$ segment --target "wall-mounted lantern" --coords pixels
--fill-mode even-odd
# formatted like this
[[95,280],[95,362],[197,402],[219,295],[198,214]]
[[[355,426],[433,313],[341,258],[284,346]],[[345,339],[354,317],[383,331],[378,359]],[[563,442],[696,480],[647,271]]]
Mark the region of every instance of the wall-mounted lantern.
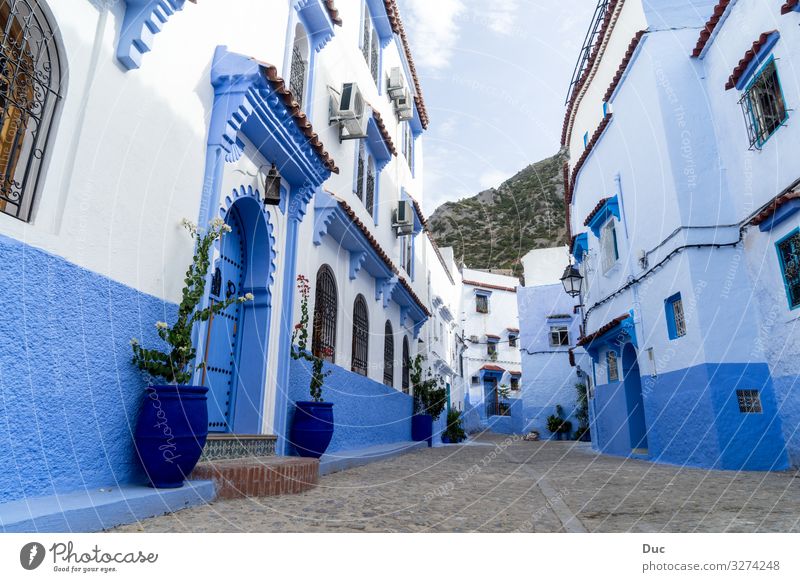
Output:
[[264,180],[264,205],[278,205],[281,200],[281,176],[274,163],[273,163]]

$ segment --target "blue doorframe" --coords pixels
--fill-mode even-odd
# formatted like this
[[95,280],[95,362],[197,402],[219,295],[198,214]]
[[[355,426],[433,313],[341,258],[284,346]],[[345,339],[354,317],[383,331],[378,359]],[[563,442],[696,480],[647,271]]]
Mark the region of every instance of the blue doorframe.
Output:
[[624,346],[622,357],[623,377],[628,414],[628,426],[630,437],[631,449],[648,449],[647,434],[647,428],[645,416],[640,372],[636,350],[630,342]]

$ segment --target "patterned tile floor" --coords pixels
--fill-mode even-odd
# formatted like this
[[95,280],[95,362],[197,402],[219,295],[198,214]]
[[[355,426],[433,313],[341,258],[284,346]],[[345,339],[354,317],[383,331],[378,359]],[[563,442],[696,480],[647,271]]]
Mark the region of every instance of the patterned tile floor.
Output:
[[467,444],[425,450],[323,477],[319,487],[301,495],[222,501],[121,527],[114,531],[191,532],[536,532],[587,531],[608,532],[748,532],[757,531],[800,532],[800,475],[794,472],[770,473],[741,473],[700,470],[597,455],[586,444],[566,442],[526,442],[513,437],[486,434]]

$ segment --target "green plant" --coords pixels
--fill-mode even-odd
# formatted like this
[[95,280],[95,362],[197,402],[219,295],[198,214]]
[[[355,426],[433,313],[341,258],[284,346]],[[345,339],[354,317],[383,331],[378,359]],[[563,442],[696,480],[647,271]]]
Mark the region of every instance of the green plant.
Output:
[[[131,339],[133,354],[132,361],[147,377],[150,384],[161,378],[167,384],[182,385],[190,382],[195,370],[192,364],[196,357],[196,352],[191,339],[193,325],[197,322],[205,322],[212,316],[222,311],[235,302],[242,303],[253,299],[253,295],[249,293],[243,296],[231,297],[198,310],[197,307],[205,295],[205,284],[210,262],[210,254],[213,243],[232,229],[220,217],[212,221],[204,234],[196,225],[184,219],[183,225],[191,234],[196,243],[196,247],[192,262],[187,270],[176,322],[171,326],[162,320],[155,324],[159,337],[170,347],[169,351],[144,348],[136,338]],[[200,362],[195,368],[200,369],[205,366],[205,362]]]
[[449,439],[451,443],[456,443],[466,439],[466,434],[463,428],[462,416],[461,412],[451,407],[447,414],[447,426],[444,433]]
[[571,433],[572,427],[572,423],[569,421],[564,419],[564,408],[560,405],[556,405],[555,410],[555,414],[547,417],[546,421],[547,429],[552,433],[564,433],[568,434]]
[[422,354],[418,354],[412,362],[410,373],[410,380],[413,391],[414,403],[414,410],[416,414],[427,414],[431,416],[434,421],[438,419],[446,405],[447,393],[446,388],[441,385],[441,379],[433,376],[429,370],[423,370],[422,364],[425,359]]
[[576,391],[577,395],[576,400],[576,404],[575,417],[578,422],[578,428],[576,431],[576,438],[580,439],[584,434],[589,432],[589,417],[588,392],[586,384],[580,382],[576,384]]
[[505,384],[500,384],[497,389],[498,396],[502,399],[506,399],[510,398],[511,390],[509,386]]
[[321,357],[314,354],[307,349],[308,339],[308,326],[309,318],[308,301],[310,294],[310,285],[308,279],[302,275],[297,275],[297,286],[300,297],[301,318],[299,323],[295,325],[292,337],[291,348],[291,357],[296,360],[303,359],[310,362],[312,369],[309,391],[313,402],[323,402],[322,393],[325,378],[330,375],[332,371],[323,371],[325,359],[333,354],[331,348],[323,348]]

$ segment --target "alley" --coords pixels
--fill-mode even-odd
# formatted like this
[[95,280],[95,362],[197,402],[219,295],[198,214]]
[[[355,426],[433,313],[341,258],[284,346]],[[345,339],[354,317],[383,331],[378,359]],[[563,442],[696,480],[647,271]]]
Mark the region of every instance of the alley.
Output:
[[525,442],[519,438],[485,434],[466,444],[425,450],[323,477],[318,488],[300,495],[218,502],[122,527],[114,531],[139,532],[533,532],[800,532],[800,482],[794,472],[773,473],[712,471],[597,455],[582,442]]

